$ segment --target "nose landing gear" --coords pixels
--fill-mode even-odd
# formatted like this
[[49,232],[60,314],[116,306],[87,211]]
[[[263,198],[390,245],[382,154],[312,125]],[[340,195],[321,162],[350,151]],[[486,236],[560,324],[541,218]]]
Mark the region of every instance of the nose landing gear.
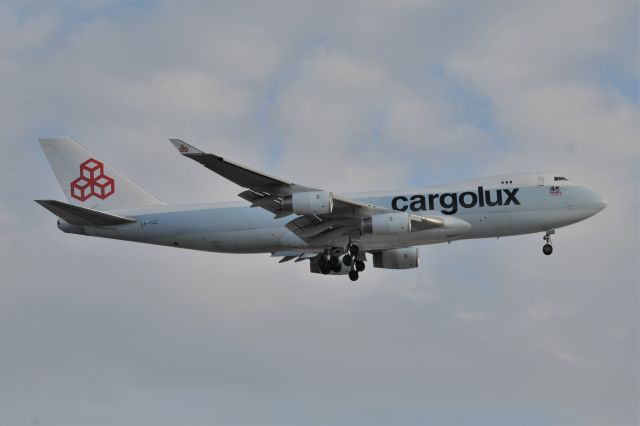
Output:
[[555,234],[555,229],[550,229],[548,230],[547,230],[544,237],[542,238],[544,239],[546,243],[543,247],[543,253],[548,256],[552,254],[553,250],[551,239],[551,235]]

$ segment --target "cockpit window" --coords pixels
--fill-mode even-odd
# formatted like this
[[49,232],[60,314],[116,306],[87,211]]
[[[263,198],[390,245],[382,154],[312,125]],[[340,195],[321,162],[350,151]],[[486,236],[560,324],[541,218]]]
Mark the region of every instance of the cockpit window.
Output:
[[569,181],[564,177],[554,177],[554,181]]

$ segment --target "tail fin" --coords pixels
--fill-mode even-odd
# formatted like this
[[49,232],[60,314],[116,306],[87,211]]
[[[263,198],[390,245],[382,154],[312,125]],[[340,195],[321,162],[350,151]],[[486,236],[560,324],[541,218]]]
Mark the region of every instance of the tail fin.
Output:
[[63,190],[68,201],[72,204],[88,208],[103,210],[152,205],[164,204],[132,181],[102,161],[75,141],[68,138],[61,138],[57,139],[39,139],[42,148]]

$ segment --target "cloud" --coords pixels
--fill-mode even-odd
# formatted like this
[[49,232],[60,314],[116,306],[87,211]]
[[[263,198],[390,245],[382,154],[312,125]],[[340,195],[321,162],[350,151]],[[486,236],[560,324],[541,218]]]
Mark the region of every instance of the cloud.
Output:
[[[186,420],[189,424],[563,424],[638,424],[638,138],[639,104],[624,82],[637,80],[636,3],[625,1],[566,1],[520,4],[500,2],[268,2],[63,2],[6,2],[0,9],[1,155],[0,210],[2,284],[0,288],[0,377],[0,424],[160,424]],[[74,137],[163,200],[185,202],[235,199],[239,188],[178,157],[165,139],[180,136],[196,145],[288,179],[341,192],[426,184],[510,171],[556,170],[606,195],[610,207],[589,221],[557,231],[554,257],[540,255],[541,235],[421,247],[422,268],[408,272],[368,270],[357,285],[308,273],[308,264],[279,265],[267,255],[241,256],[193,252],[59,234],[53,218],[31,200],[62,196],[35,138],[60,134]]]

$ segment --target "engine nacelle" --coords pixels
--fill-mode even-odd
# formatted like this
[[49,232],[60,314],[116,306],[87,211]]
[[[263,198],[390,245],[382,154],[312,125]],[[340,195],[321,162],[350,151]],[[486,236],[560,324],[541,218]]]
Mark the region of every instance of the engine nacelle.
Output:
[[372,234],[389,235],[411,233],[411,224],[410,215],[407,213],[400,212],[398,213],[378,214],[368,218],[363,219],[361,228],[363,233]]
[[419,265],[419,252],[418,248],[402,248],[398,249],[391,249],[375,252],[373,256],[373,266],[377,268],[394,269],[406,269],[417,268]]
[[307,192],[297,192],[283,198],[282,207],[283,211],[292,212],[299,215],[309,215],[330,214],[333,210],[333,193],[324,191],[311,191]]

